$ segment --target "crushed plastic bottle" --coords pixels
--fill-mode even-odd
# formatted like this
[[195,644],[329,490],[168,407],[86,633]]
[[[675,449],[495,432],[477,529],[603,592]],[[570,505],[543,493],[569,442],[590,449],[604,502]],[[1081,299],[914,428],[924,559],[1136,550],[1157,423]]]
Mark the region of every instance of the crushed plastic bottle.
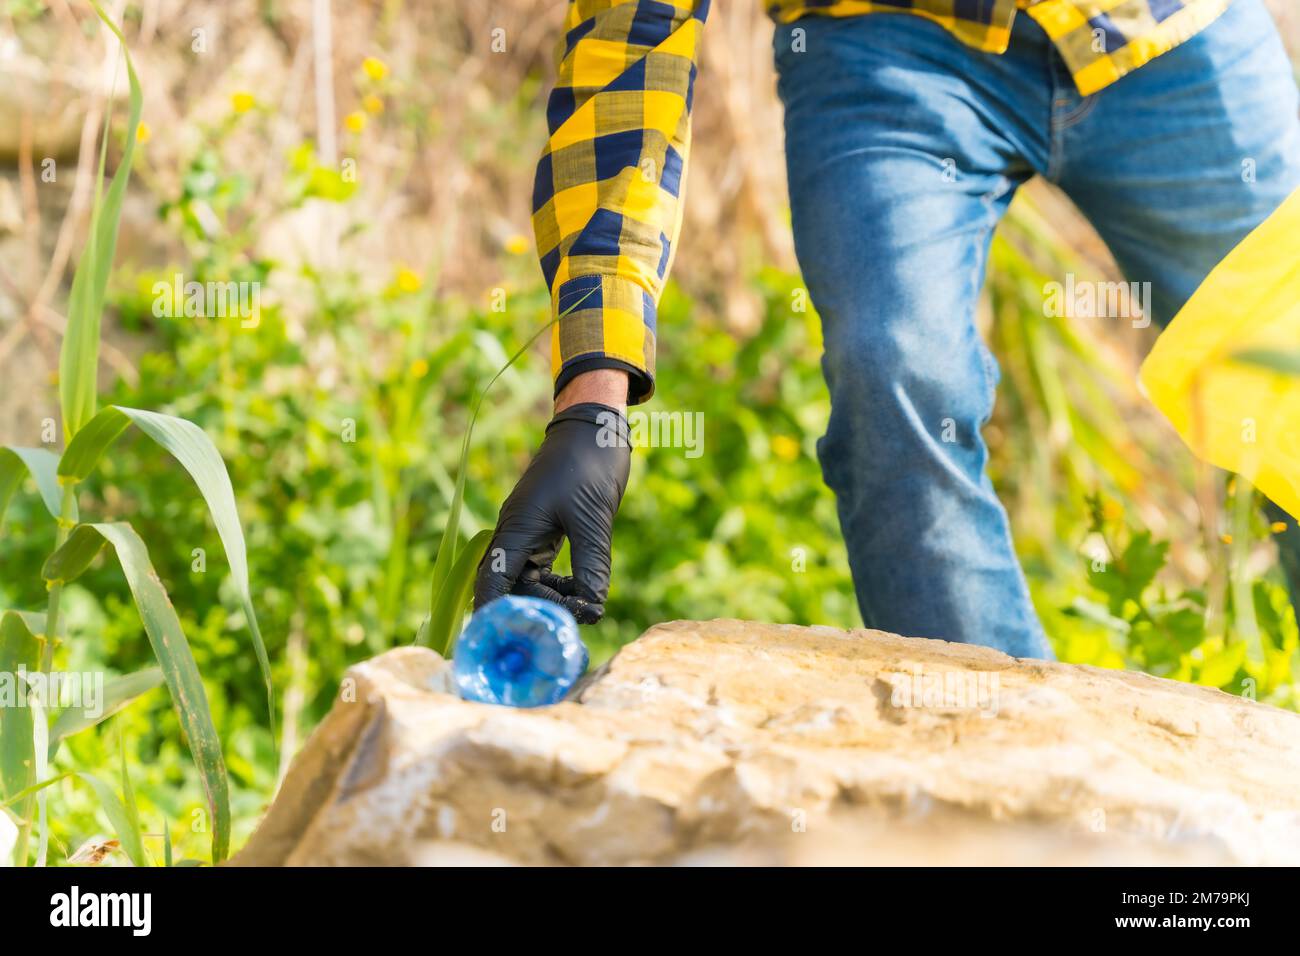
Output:
[[566,609],[550,601],[524,596],[508,595],[493,601],[475,613],[458,640],[453,653],[453,675],[461,698],[514,707],[536,707],[559,703],[586,669],[590,654],[578,634],[577,622]]

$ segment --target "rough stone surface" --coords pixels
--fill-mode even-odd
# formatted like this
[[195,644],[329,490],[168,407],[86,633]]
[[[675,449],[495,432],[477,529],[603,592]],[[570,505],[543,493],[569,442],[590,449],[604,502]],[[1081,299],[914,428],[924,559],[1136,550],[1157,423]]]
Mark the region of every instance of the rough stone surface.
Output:
[[450,694],[446,662],[418,647],[391,651],[351,669],[330,714],[299,754],[264,822],[235,862],[246,865],[421,864],[839,863],[946,864],[1300,863],[1300,716],[1217,692],[1144,675],[1014,659],[992,650],[876,632],[717,621],[658,625],[622,651],[581,689],[578,701],[528,712],[465,702]]

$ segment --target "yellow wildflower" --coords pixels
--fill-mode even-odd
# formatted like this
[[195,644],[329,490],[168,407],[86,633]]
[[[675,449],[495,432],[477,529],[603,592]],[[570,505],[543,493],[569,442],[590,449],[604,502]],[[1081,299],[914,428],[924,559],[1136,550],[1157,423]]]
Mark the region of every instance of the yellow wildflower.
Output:
[[142,145],[148,142],[151,137],[151,128],[141,120],[137,128],[136,135],[137,142]]
[[366,122],[366,117],[364,113],[360,112],[351,112],[345,118],[344,123],[347,129],[355,133],[359,133],[365,128]]
[[232,94],[231,101],[233,111],[237,114],[242,114],[247,112],[253,108],[256,104],[256,99],[253,94],[245,91],[239,91]]
[[394,283],[399,291],[405,293],[413,293],[419,290],[422,284],[422,278],[418,273],[405,266],[400,266],[397,270]]
[[793,461],[799,456],[801,448],[798,442],[793,438],[787,435],[776,435],[772,439],[771,443],[773,451],[777,457],[785,461]]
[[1284,521],[1276,521],[1270,524],[1270,531],[1274,534],[1283,534],[1288,528],[1288,524]]
[[517,233],[510,236],[505,243],[505,248],[507,252],[513,255],[521,255],[527,252],[530,247],[530,243],[527,237],[522,234]]
[[418,358],[413,361],[410,366],[410,376],[417,379],[424,377],[428,372],[429,366],[428,361],[423,358]]
[[388,75],[388,67],[383,61],[373,57],[366,57],[363,61],[362,66],[365,73],[372,81],[381,81]]
[[365,110],[369,113],[376,115],[383,113],[385,106],[383,100],[374,94],[365,96],[362,103]]

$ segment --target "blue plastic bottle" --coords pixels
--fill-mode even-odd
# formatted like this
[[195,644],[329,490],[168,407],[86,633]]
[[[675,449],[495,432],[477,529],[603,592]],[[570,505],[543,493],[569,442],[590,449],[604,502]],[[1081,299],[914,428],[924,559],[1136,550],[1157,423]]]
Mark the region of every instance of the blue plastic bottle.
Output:
[[587,668],[589,656],[572,615],[558,604],[537,598],[509,595],[495,600],[475,613],[457,642],[453,655],[453,676],[463,699],[516,707],[536,707],[558,703]]

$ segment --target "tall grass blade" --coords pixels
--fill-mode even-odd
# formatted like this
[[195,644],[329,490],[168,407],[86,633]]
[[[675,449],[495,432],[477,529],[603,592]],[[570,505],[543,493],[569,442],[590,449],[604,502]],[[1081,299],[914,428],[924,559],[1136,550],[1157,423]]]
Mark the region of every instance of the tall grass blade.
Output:
[[80,772],[76,775],[90,785],[95,792],[101,807],[104,811],[118,837],[121,846],[136,867],[145,866],[145,861],[138,828],[133,823],[130,811],[121,799],[106,782],[89,773]]
[[102,699],[95,715],[89,714],[84,707],[70,707],[62,711],[55,720],[50,730],[48,753],[52,761],[62,740],[102,723],[152,689],[164,683],[164,677],[160,668],[153,667],[136,672],[111,678],[105,681]]
[[450,657],[461,620],[470,599],[477,568],[493,537],[494,529],[484,529],[474,536],[459,553],[441,590],[430,617],[428,630],[425,636],[427,643],[446,657]]
[[[437,617],[443,590],[450,586],[454,588],[452,571],[456,564],[459,536],[459,524],[463,501],[469,451],[474,427],[484,400],[494,384],[535,342],[564,316],[579,308],[586,299],[597,290],[593,289],[559,315],[537,330],[507,361],[494,375],[479,395],[468,422],[462,445],[453,497],[435,561],[430,598],[430,628]],[[424,635],[432,646],[447,646],[447,642],[431,630]],[[446,600],[453,600],[450,593]]]
[[130,842],[123,841],[128,853],[136,866],[145,866],[146,862],[143,845],[143,836],[138,807],[131,783],[127,765],[125,742],[124,738],[119,736],[119,752],[120,774],[123,804],[130,833]]
[[53,570],[75,578],[94,557],[84,539],[94,533],[113,546],[135,600],[147,634],[161,668],[206,793],[213,819],[212,854],[214,863],[225,859],[229,849],[230,815],[228,782],[220,743],[196,663],[173,607],[150,561],[145,544],[128,523],[80,524],[65,543],[46,563],[46,572]]
[[[0,797],[8,801],[17,800],[36,778],[33,713],[29,706],[0,706]],[[0,617],[0,674],[17,675],[20,670],[35,672],[38,668],[44,644],[28,627],[23,617],[16,612],[6,611]],[[26,863],[27,826],[23,824],[15,838],[16,864],[21,865]],[[15,811],[20,820],[27,821],[30,804],[25,797]],[[25,692],[25,687],[15,686],[16,691]]]
[[18,803],[63,780],[76,775],[76,771],[67,771],[34,784],[0,802],[0,809],[6,809]]
[[61,347],[59,369],[59,386],[65,437],[71,439],[95,414],[101,321],[109,273],[114,255],[121,209],[133,161],[142,107],[142,91],[122,34],[98,3],[90,0],[97,15],[121,42],[129,80],[129,117],[122,159],[107,190],[102,187],[105,172],[107,135],[101,149],[95,197],[87,241],[74,275],[68,305],[68,323]]
[[[33,732],[32,752],[33,756],[34,779],[45,779],[48,775],[47,751],[48,747],[48,719],[39,693],[33,692],[29,699]],[[36,795],[38,813],[37,818],[37,828],[38,836],[35,866],[44,867],[46,863],[49,840],[49,826],[47,814],[47,795],[43,790]],[[29,674],[28,679],[33,685],[35,691],[36,674]]]
[[107,448],[132,423],[174,457],[191,476],[207,506],[226,554],[236,592],[248,626],[264,681],[272,736],[276,725],[271,666],[252,601],[246,545],[236,506],[233,488],[223,459],[205,432],[190,421],[165,414],[119,406],[110,406],[99,412],[69,444],[59,463],[59,473],[63,480],[82,481],[91,474]]

